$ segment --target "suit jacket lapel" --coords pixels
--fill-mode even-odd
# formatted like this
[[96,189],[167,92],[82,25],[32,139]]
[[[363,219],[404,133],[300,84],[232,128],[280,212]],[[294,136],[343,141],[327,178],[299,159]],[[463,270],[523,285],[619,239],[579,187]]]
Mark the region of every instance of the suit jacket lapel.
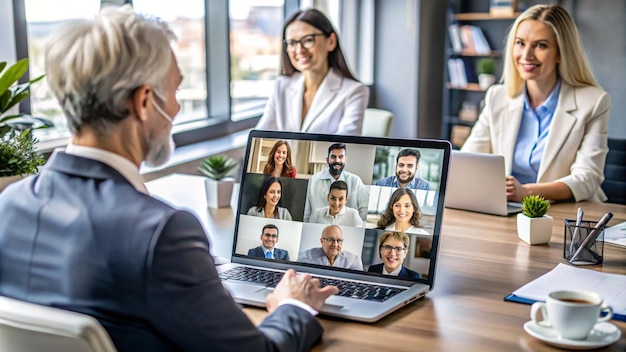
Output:
[[514,155],[515,143],[518,134],[522,116],[524,104],[524,93],[522,93],[510,100],[508,108],[505,113],[507,114],[506,118],[499,119],[502,124],[499,129],[499,133],[498,134],[501,139],[498,144],[502,146],[500,153],[505,159],[505,171],[506,175],[510,175],[512,170],[512,163]]
[[548,134],[544,151],[538,172],[538,176],[537,180],[539,181],[545,171],[553,162],[557,157],[564,143],[578,119],[572,114],[577,108],[575,99],[574,88],[562,81],[559,96],[559,101],[552,120]]
[[[325,110],[327,106],[333,99],[341,87],[342,77],[331,68],[318,89],[303,123],[301,131],[306,132],[311,125]],[[300,104],[302,104],[302,97],[300,99]],[[303,96],[303,91],[302,93],[301,97]]]

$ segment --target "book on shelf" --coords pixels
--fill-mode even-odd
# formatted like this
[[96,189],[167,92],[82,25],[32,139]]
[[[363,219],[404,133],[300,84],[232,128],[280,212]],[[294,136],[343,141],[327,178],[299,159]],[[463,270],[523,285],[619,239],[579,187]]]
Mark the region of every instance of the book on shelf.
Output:
[[465,65],[462,59],[458,58],[448,58],[448,72],[449,76],[450,86],[455,87],[464,87],[468,84],[466,72]]
[[467,126],[459,125],[454,125],[451,130],[450,139],[451,144],[455,146],[460,147],[463,145],[465,141],[468,137],[471,131],[471,127]]
[[491,49],[481,28],[473,25],[461,25],[459,29],[460,38],[463,50],[465,52],[473,54],[486,55],[490,55]]
[[448,25],[448,31],[453,52],[458,53],[462,52],[463,48],[463,44],[462,44],[459,25],[455,23]]
[[458,116],[460,121],[469,122],[475,122],[477,119],[479,114],[478,112],[478,108],[477,104],[474,103],[469,101],[464,101],[460,110],[459,111],[459,116]]
[[490,15],[498,17],[507,16],[512,16],[515,14],[517,7],[517,0],[490,0],[490,12],[489,10]]

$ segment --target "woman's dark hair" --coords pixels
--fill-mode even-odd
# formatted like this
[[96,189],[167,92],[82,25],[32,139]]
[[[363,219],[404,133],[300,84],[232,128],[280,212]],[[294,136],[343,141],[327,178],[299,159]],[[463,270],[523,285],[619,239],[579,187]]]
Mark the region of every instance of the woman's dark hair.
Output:
[[[328,38],[331,34],[336,32],[328,18],[321,12],[315,9],[299,10],[290,16],[285,23],[283,29],[282,37],[284,42],[287,27],[292,23],[296,21],[300,21],[308,24],[318,29]],[[349,69],[346,62],[339,42],[339,38],[337,38],[336,48],[328,54],[328,58],[329,66],[340,72],[343,76],[353,80],[358,81],[352,74]],[[289,76],[297,72],[296,68],[292,65],[285,45],[283,45],[281,59],[281,75]]]
[[275,163],[274,156],[278,148],[284,144],[287,148],[287,156],[285,161],[281,172],[281,176],[286,177],[291,175],[293,169],[291,157],[291,149],[286,140],[280,140],[275,143],[270,152],[268,156],[268,160],[266,165],[265,165],[263,173],[267,175],[273,175],[276,166]]
[[263,210],[266,204],[265,195],[268,191],[270,187],[273,183],[279,183],[281,190],[281,198],[278,204],[279,206],[282,201],[282,184],[279,178],[272,176],[265,179],[260,189],[255,206],[257,207],[257,211]]
[[414,192],[409,189],[402,188],[398,188],[391,196],[386,208],[377,224],[377,228],[384,229],[388,226],[394,223],[396,220],[393,213],[393,206],[403,195],[407,195],[410,197],[414,210],[413,214],[410,220],[411,225],[418,228],[422,227],[419,220],[422,215]]

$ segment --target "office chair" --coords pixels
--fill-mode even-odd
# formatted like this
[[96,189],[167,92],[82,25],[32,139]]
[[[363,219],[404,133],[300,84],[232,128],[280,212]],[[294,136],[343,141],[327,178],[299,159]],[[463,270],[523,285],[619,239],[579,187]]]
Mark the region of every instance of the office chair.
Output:
[[106,331],[97,320],[90,316],[83,314],[17,300],[0,296],[0,351],[23,352],[41,351],[54,352],[117,352]]
[[607,155],[604,172],[605,180],[601,186],[608,198],[607,201],[611,203],[626,204],[626,139],[616,139],[608,138],[608,144],[609,150]]
[[389,111],[379,109],[371,108],[366,108],[364,114],[363,124],[362,131],[362,135],[365,136],[384,137],[389,135],[393,118],[393,114]]

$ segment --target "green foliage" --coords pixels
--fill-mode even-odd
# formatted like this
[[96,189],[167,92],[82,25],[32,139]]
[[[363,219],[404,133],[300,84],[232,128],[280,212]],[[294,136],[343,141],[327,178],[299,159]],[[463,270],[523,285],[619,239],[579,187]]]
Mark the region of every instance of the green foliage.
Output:
[[30,130],[19,131],[13,130],[3,137],[0,146],[0,176],[29,175],[37,172],[39,166],[45,164],[45,158],[37,153],[34,147],[38,140],[30,134]]
[[544,216],[548,210],[550,206],[550,202],[544,199],[546,198],[536,195],[530,195],[523,198],[522,203],[522,210],[525,215],[531,218],[540,217]]
[[222,154],[223,155],[213,155],[203,159],[198,169],[202,173],[208,177],[218,181],[228,176],[238,165],[236,161],[231,158],[227,156]]
[[491,58],[483,58],[479,60],[478,59],[476,66],[476,70],[477,74],[489,74],[494,75],[495,73],[496,66],[495,64],[495,60]]
[[44,163],[45,159],[36,153],[35,146],[37,140],[30,131],[37,122],[41,125],[36,128],[43,128],[52,126],[51,122],[47,120],[33,117],[27,117],[21,114],[13,115],[4,115],[7,111],[29,96],[31,84],[43,79],[43,75],[22,84],[17,83],[28,69],[28,59],[23,59],[7,68],[7,62],[0,62],[0,163],[0,176],[6,176],[34,174],[38,171],[37,167]]

